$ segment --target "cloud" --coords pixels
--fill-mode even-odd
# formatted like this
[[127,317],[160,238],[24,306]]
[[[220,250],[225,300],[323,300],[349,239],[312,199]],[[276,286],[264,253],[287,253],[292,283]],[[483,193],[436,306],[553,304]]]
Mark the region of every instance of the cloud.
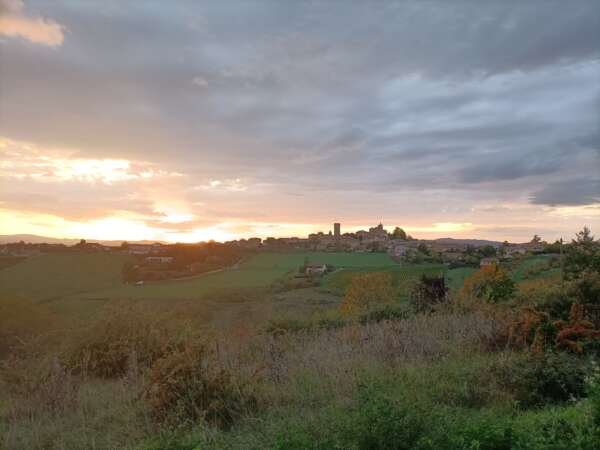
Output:
[[206,79],[200,76],[193,77],[192,84],[200,88],[204,88],[208,87],[209,83]]
[[172,177],[183,176],[177,172],[168,172],[154,167],[146,162],[133,162],[123,159],[106,158],[102,159],[84,158],[78,157],[71,152],[49,149],[41,149],[30,143],[16,141],[0,137],[0,178],[12,178],[42,182],[66,182],[70,181],[111,184],[136,180],[148,180],[160,177]]
[[0,35],[4,35],[10,37],[20,37],[34,43],[54,47],[58,47],[63,43],[64,37],[64,27],[52,20],[40,17],[31,17],[24,14],[24,3],[20,0],[0,0]]
[[579,177],[576,178],[558,181],[550,181],[541,189],[533,193],[531,197],[531,203],[552,206],[577,206],[597,204],[600,203],[600,178],[587,178]]
[[[545,230],[543,220],[550,220],[545,206],[554,202],[588,202],[591,188],[568,186],[569,196],[553,185],[563,180],[596,179],[600,160],[598,125],[600,118],[600,2],[581,0],[568,5],[556,0],[517,2],[428,1],[379,2],[377,9],[360,1],[334,2],[279,2],[275,0],[215,2],[123,2],[53,0],[36,2],[35,8],[14,2],[9,14],[28,18],[51,17],[68,27],[70,40],[59,52],[48,52],[14,39],[3,39],[0,84],[2,95],[2,134],[20,142],[33,142],[42,154],[13,157],[4,168],[0,200],[22,199],[22,207],[73,216],[96,216],[121,207],[143,215],[154,227],[165,228],[164,217],[156,213],[155,203],[163,202],[175,222],[193,215],[194,220],[167,225],[184,232],[221,223],[328,223],[334,215],[345,223],[364,225],[380,220],[430,229],[434,223],[471,223],[483,231],[487,221],[512,231],[511,225],[527,223]],[[478,205],[507,205],[508,211],[480,213]],[[576,213],[560,225],[577,227]],[[35,195],[55,196],[59,202],[42,201]],[[55,154],[47,149],[75,149]],[[98,207],[85,207],[93,197]],[[211,224],[195,222],[210,217]]]

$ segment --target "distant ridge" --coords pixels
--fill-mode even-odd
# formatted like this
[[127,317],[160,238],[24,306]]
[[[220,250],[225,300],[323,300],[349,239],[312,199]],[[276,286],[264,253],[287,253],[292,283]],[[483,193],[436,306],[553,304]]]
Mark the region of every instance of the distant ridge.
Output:
[[[15,243],[22,241],[26,243],[37,244],[45,243],[52,244],[56,244],[73,245],[78,243],[81,239],[58,238],[48,237],[29,234],[18,234],[14,235],[0,235],[0,244]],[[87,242],[92,243],[98,243],[109,246],[120,246],[124,240],[104,240],[86,239]],[[143,244],[151,244],[156,242],[165,243],[161,241],[154,241],[142,240],[140,241],[126,241],[130,243]]]
[[443,244],[471,245],[475,247],[479,247],[489,245],[496,247],[500,247],[503,243],[499,241],[486,240],[478,239],[459,239],[451,238],[445,237],[447,238],[440,238],[431,240],[435,242]]

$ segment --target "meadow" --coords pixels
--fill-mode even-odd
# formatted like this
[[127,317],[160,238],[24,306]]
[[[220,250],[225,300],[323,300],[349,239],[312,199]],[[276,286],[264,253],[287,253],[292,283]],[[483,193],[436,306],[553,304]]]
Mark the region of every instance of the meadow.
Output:
[[[112,277],[110,283],[97,283],[97,287],[90,284],[84,292],[83,282],[74,295],[63,295],[72,299],[95,300],[130,299],[135,300],[157,300],[197,299],[212,293],[240,289],[266,287],[287,273],[294,272],[305,262],[331,264],[338,268],[355,268],[372,269],[397,265],[386,253],[339,253],[299,252],[297,253],[262,253],[252,256],[237,267],[184,280],[149,282],[140,286],[122,283]],[[112,275],[124,260],[113,255],[114,259],[108,266]],[[15,273],[22,273],[21,279],[32,269],[28,267],[21,272],[19,264],[13,268]],[[77,258],[69,264],[76,266],[80,264],[81,259]],[[35,269],[40,270],[45,261],[40,261]],[[60,271],[61,265],[56,265],[56,271]],[[66,272],[70,267],[63,267]],[[56,289],[53,296],[58,296]],[[63,277],[68,278],[67,273]],[[13,284],[19,285],[19,281]]]
[[57,253],[55,254],[46,254],[30,258],[0,270],[0,295],[7,297],[20,297],[34,301],[47,301],[63,298],[75,294],[114,287],[121,285],[121,271],[124,263],[133,260],[130,256],[125,254],[103,253]]
[[[563,449],[596,450],[600,441],[600,370],[597,365],[600,332],[577,317],[573,299],[593,300],[592,285],[598,277],[587,270],[565,283],[530,269],[540,262],[538,256],[515,261],[512,274],[501,269],[507,279],[527,279],[528,291],[516,290],[502,300],[493,300],[490,289],[458,289],[476,268],[449,269],[441,265],[398,265],[382,254],[343,254],[263,253],[246,260],[238,269],[189,280],[148,284],[141,289],[169,286],[171,298],[145,297],[98,300],[97,294],[129,288],[118,287],[88,291],[53,300],[37,295],[37,301],[0,297],[0,445],[10,450],[76,450],[86,448],[125,450],[269,449],[490,449]],[[407,288],[425,275],[445,274],[451,289],[441,302],[423,310],[406,291],[354,311],[345,310],[340,292],[353,283],[352,277],[389,279],[390,286]],[[288,288],[280,282],[290,278],[306,260],[335,264],[338,269],[310,287]],[[171,289],[215,278],[203,293],[181,298]],[[93,305],[94,310],[84,323],[73,320],[74,311]],[[240,279],[261,276],[253,285]],[[104,283],[115,282],[102,271]]]

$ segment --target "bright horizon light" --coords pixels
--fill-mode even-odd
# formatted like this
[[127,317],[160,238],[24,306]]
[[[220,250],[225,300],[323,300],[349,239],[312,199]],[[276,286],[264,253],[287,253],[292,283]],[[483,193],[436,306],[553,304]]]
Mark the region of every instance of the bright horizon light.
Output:
[[[600,85],[600,49],[595,45],[600,1],[581,0],[565,9],[560,1],[540,8],[527,2],[386,2],[373,9],[362,2],[299,2],[293,8],[241,1],[248,27],[231,20],[232,2],[154,2],[150,9],[129,1],[112,8],[101,2],[0,0],[0,106],[0,208],[4,211],[0,234],[33,234],[51,237],[119,240],[144,239],[167,241],[227,240],[251,237],[305,237],[314,231],[330,232],[333,222],[341,222],[344,233],[383,224],[389,232],[398,226],[417,239],[450,237],[526,242],[536,233],[547,240],[570,237],[585,226],[600,236],[600,141],[598,137]],[[116,35],[126,45],[122,50],[111,47]],[[547,27],[530,26],[542,16]],[[588,39],[565,39],[583,34]]]

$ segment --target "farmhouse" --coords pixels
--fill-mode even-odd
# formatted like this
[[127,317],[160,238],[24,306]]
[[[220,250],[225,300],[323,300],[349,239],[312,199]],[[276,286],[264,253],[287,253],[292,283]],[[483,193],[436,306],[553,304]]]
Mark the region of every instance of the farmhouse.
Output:
[[173,262],[174,261],[174,257],[170,256],[151,256],[145,258],[145,262],[150,263],[168,264]]
[[314,263],[306,266],[305,267],[305,273],[306,275],[319,274],[319,275],[323,274],[327,272],[327,266],[326,264],[318,263]]
[[162,245],[159,243],[152,244],[127,244],[127,250],[129,254],[139,255],[157,253],[160,249]]
[[489,257],[487,258],[482,258],[480,262],[480,267],[487,267],[494,266],[498,265],[498,261],[499,262],[497,258]]

